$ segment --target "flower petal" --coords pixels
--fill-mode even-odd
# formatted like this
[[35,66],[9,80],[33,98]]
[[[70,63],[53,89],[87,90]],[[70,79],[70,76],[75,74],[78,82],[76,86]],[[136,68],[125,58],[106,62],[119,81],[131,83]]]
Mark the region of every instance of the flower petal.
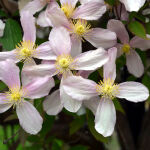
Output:
[[99,2],[104,3],[104,0],[79,0],[81,4],[85,4],[84,3],[95,1],[93,2]]
[[120,2],[122,2],[125,6],[127,11],[131,12],[132,11],[139,11],[139,10],[144,4],[146,0],[120,0]]
[[150,39],[144,39],[136,36],[132,38],[130,42],[131,47],[136,48],[138,48],[144,51],[148,49],[150,49]]
[[128,55],[126,55],[126,64],[129,72],[135,76],[136,77],[141,77],[143,75],[144,71],[144,67],[142,61],[140,57],[135,50],[130,50],[130,54]]
[[66,3],[71,4],[71,6],[75,7],[77,2],[79,1],[77,0],[60,0],[61,5],[66,4]]
[[113,19],[112,19],[108,21],[107,28],[112,31],[116,33],[118,38],[123,44],[126,43],[126,45],[129,41],[129,36],[127,31],[124,25],[121,21]]
[[41,10],[41,9],[47,4],[39,0],[34,0],[32,1],[27,3],[27,5],[25,5],[25,7],[21,10],[21,14],[24,12],[29,11],[30,14],[33,15],[37,12]]
[[57,28],[53,28],[51,31],[49,38],[50,43],[53,50],[56,54],[57,55],[65,54],[69,54],[71,50],[71,42],[69,32],[63,27],[59,27]]
[[12,60],[7,59],[6,61],[1,61],[0,64],[0,80],[1,80],[7,85],[8,85],[9,88],[16,87],[14,86],[20,87],[20,80],[19,73],[19,69],[16,65],[14,61]]
[[24,97],[33,99],[36,98],[40,98],[45,96],[49,94],[47,93],[49,93],[51,88],[54,87],[55,83],[54,85],[54,81],[53,78],[52,78],[48,76],[44,77],[40,77],[36,78],[31,82],[22,88],[25,90],[25,94]]
[[104,71],[103,69],[104,73],[104,78],[107,78],[105,79],[109,78],[115,80],[116,76],[116,62],[115,64],[117,52],[117,48],[114,47],[108,50],[109,60],[104,66]]
[[36,30],[35,23],[35,19],[27,10],[25,13],[24,11],[21,15],[21,23],[24,33],[23,40],[28,41],[32,41],[34,43],[36,39]]
[[135,102],[140,102],[146,100],[149,96],[149,92],[147,88],[142,84],[137,82],[124,82],[120,84],[119,85],[119,91],[117,95],[118,98],[124,98],[128,100],[128,101]]
[[85,36],[85,39],[90,42],[93,46],[98,47],[96,48],[101,47],[106,48],[106,49],[111,47],[115,45],[116,43],[117,38],[115,33],[107,29],[97,28],[92,28],[94,29],[90,29],[92,30],[88,32],[88,36]]
[[90,1],[92,2],[85,3],[79,6],[75,11],[73,15],[74,20],[75,19],[79,19],[79,18],[87,20],[96,20],[100,18],[106,11],[106,5],[100,2]]
[[90,109],[93,113],[95,115],[99,104],[100,102],[100,97],[98,96],[94,96],[96,97],[92,97],[90,100],[86,101],[87,100],[83,101],[84,106],[85,106]]
[[106,51],[102,48],[98,48],[97,50],[93,50],[86,52],[83,53],[76,57],[74,61],[76,64],[76,65],[75,69],[78,70],[94,70],[100,67],[105,64],[108,60],[109,58],[107,52],[108,51]]
[[60,97],[62,102],[64,106],[64,109],[65,107],[68,111],[73,112],[77,112],[80,108],[82,104],[82,101],[79,101],[74,99],[70,96],[64,91],[63,87],[62,83],[63,85],[63,82],[61,82],[60,89]]
[[49,42],[44,42],[46,43],[42,43],[41,46],[40,44],[36,50],[37,51],[35,55],[36,58],[47,60],[56,60],[56,56],[57,57],[53,51],[51,47]]
[[96,96],[99,94],[96,91],[96,85],[97,85],[94,81],[82,78],[81,76],[69,76],[71,77],[67,77],[63,82],[63,85],[62,85],[65,92],[74,99],[81,101],[83,100],[87,100],[94,96]]
[[22,104],[17,106],[16,109],[17,115],[19,119],[20,124],[25,131],[31,134],[36,134],[41,130],[42,126],[43,120],[40,115],[38,111],[37,111],[33,105],[26,101],[25,101],[23,102],[22,103]]
[[63,108],[63,106],[60,99],[60,92],[61,91],[57,90],[55,91],[46,97],[46,98],[43,103],[44,112],[45,110],[47,114],[50,115],[57,115]]
[[98,106],[95,118],[95,128],[97,131],[97,132],[101,134],[105,137],[112,135],[113,131],[114,131],[114,127],[116,122],[116,113],[114,105],[111,99],[102,98],[100,101],[99,106]]

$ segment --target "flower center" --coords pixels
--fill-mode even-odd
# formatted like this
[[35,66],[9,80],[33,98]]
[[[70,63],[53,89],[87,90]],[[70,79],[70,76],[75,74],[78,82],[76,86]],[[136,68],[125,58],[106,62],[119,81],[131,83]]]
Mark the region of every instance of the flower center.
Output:
[[122,51],[127,54],[131,53],[130,52],[130,45],[128,44],[124,44],[122,47]]
[[119,85],[115,84],[114,85],[114,80],[113,80],[109,78],[108,79],[104,79],[104,81],[100,81],[98,85],[96,87],[96,91],[103,97],[111,99],[115,98],[118,93]]
[[88,33],[90,32],[88,31],[91,31],[90,27],[92,26],[86,22],[88,21],[80,19],[78,20],[73,20],[72,23],[71,28],[73,33],[75,33],[81,40],[83,36],[86,37],[90,36],[89,35]]
[[64,3],[61,7],[62,12],[63,11],[67,18],[71,18],[73,14],[74,10],[74,6],[73,8],[72,5],[67,3],[65,5]]
[[28,60],[32,60],[30,59],[36,54],[36,50],[37,46],[31,41],[24,41],[22,42],[16,46],[17,59],[18,58],[20,60],[24,60],[24,61]]
[[70,55],[66,54],[63,54],[57,57],[55,65],[56,65],[56,70],[57,68],[58,73],[65,75],[67,73],[72,70],[74,70],[75,66],[75,64],[74,60]]

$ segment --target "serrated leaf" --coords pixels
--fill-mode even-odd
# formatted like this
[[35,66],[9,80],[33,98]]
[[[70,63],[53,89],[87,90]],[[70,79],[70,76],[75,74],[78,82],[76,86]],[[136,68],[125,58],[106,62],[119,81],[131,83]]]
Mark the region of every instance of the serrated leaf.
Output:
[[133,21],[128,24],[128,28],[130,31],[131,32],[135,35],[141,37],[142,38],[146,38],[146,31],[143,25],[137,21]]
[[15,47],[22,39],[21,27],[20,26],[16,21],[12,19],[8,19],[6,22],[5,26],[4,33],[3,37],[0,38],[0,42],[3,46],[3,48],[9,51],[15,49]]

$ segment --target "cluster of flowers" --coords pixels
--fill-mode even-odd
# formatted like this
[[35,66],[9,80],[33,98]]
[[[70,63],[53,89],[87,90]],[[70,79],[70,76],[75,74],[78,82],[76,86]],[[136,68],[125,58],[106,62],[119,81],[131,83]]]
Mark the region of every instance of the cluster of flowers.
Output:
[[[91,25],[86,21],[99,19],[106,11],[107,7],[103,0],[74,0],[60,0],[60,5],[54,0],[33,0],[24,7],[20,13],[21,19],[21,23],[24,33],[22,42],[17,45],[15,50],[0,53],[0,79],[9,86],[9,91],[0,94],[0,113],[4,112],[12,106],[16,108],[16,112],[19,119],[20,124],[25,131],[31,134],[37,134],[42,128],[43,119],[33,105],[28,100],[47,96],[43,103],[43,107],[47,114],[52,115],[56,115],[64,108],[71,112],[76,112],[81,108],[82,104],[92,110],[95,116],[95,129],[104,136],[110,136],[113,132],[116,120],[116,111],[112,100],[116,97],[125,99],[132,102],[140,102],[146,100],[149,96],[149,91],[145,86],[137,82],[126,82],[118,84],[115,84],[116,72],[116,57],[119,57],[123,52],[126,56],[126,64],[129,72],[138,78],[144,73],[144,68],[140,56],[136,53],[135,48],[139,48],[142,50],[146,50],[150,48],[149,40],[143,39],[135,36],[129,41],[129,37],[124,25],[121,21],[112,19],[107,23],[107,29],[97,28],[91,28]],[[49,41],[45,42],[38,46],[35,43],[36,38],[35,13],[43,9],[46,5],[45,11],[41,11],[37,19],[37,24],[43,27],[51,26],[52,29],[49,35]],[[140,0],[132,5],[133,0],[119,0],[124,3],[127,11],[137,11],[144,4],[144,0]],[[103,66],[103,80],[98,83],[88,79],[88,74]],[[92,44],[96,49],[85,52],[82,53],[82,41],[86,40]],[[55,84],[53,76],[57,75],[60,80],[60,88],[49,95],[48,94]],[[20,61],[24,62],[20,78],[20,70],[16,64]],[[34,57],[42,60],[41,64],[35,64]],[[122,44],[116,42],[118,38]]]

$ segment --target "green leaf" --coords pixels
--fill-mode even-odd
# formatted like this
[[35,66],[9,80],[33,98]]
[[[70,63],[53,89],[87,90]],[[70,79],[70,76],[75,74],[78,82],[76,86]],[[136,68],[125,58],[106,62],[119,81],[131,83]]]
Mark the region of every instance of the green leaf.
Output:
[[68,150],[87,150],[90,149],[86,146],[81,145],[77,145],[77,146],[72,147]]
[[137,21],[133,21],[129,23],[128,28],[130,31],[131,32],[135,35],[141,37],[142,38],[146,38],[146,31],[143,25]]
[[3,46],[3,48],[9,51],[14,49],[19,42],[21,42],[22,38],[21,28],[19,24],[15,20],[9,19],[6,21],[5,30],[4,28],[4,33],[3,37],[0,38],[0,42]]
[[145,74],[142,79],[142,83],[150,90],[150,81],[149,83],[150,79],[150,76],[147,74]]
[[94,127],[94,118],[92,114],[88,109],[87,111],[87,120],[89,129],[92,134],[95,138],[97,140],[103,143],[108,142],[108,138],[103,137],[103,136],[96,131]]
[[116,110],[117,110],[123,113],[124,115],[125,113],[125,112],[119,101],[120,100],[114,99],[113,102],[115,106]]
[[59,140],[60,139],[55,139],[53,142],[51,150],[61,150],[61,149],[63,145],[63,141]]
[[78,116],[76,119],[71,122],[70,127],[70,129],[69,132],[71,136],[73,134],[77,131],[84,125],[85,121],[85,118],[82,114],[82,116]]
[[1,82],[0,83],[0,91],[4,90],[6,87],[7,89],[7,85],[5,83]]

